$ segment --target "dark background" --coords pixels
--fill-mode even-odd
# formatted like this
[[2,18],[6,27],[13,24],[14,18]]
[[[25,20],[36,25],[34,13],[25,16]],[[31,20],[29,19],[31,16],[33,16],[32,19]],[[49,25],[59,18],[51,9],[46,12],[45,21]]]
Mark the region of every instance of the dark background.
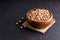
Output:
[[43,8],[47,8],[51,10],[53,14],[56,21],[56,23],[44,34],[42,38],[44,39],[42,40],[60,40],[60,1],[58,0],[42,0],[44,1],[40,0],[0,0],[0,40],[40,40],[40,36],[41,34],[40,33],[26,28],[22,30],[17,30],[15,23],[17,21],[19,17],[23,16],[24,17],[26,13],[29,9],[38,7],[41,8],[42,7]]

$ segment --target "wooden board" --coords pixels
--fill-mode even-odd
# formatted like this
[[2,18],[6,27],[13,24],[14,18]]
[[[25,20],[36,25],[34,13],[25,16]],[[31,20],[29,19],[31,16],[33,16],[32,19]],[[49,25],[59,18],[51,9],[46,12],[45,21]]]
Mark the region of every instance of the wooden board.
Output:
[[26,20],[22,25],[25,27],[27,27],[33,30],[43,33],[45,33],[56,21],[53,19],[50,25],[49,24],[46,28],[40,29],[35,28],[30,25],[29,24]]

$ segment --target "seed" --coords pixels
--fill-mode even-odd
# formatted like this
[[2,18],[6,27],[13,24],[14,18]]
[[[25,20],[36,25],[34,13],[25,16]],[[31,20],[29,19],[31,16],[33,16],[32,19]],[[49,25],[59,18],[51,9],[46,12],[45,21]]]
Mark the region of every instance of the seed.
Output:
[[21,22],[21,20],[17,21],[20,22]]
[[21,29],[24,27],[20,26]]
[[24,19],[22,16],[21,19]]
[[18,22],[15,23],[18,24]]

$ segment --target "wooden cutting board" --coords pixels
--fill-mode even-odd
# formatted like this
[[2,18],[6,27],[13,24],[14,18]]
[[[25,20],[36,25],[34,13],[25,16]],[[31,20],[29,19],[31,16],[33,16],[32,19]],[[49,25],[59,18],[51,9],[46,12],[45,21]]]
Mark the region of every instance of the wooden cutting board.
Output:
[[50,26],[49,24],[46,28],[39,29],[35,28],[30,25],[29,24],[26,20],[22,25],[25,27],[27,27],[31,29],[39,32],[44,33],[56,22],[54,18],[51,23],[50,22]]

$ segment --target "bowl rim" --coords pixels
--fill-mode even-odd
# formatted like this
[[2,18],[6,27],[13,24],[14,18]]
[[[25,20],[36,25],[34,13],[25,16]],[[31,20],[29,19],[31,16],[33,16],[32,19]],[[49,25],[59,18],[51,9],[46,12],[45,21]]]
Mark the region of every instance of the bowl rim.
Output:
[[[26,14],[26,17],[30,20],[34,22],[46,22],[52,19],[53,18],[53,14],[52,13],[49,9],[45,8],[34,8],[30,9]],[[35,9],[44,9],[49,11],[50,15],[50,16],[47,20],[43,21],[35,21],[28,18],[27,15],[30,11],[34,10]]]

